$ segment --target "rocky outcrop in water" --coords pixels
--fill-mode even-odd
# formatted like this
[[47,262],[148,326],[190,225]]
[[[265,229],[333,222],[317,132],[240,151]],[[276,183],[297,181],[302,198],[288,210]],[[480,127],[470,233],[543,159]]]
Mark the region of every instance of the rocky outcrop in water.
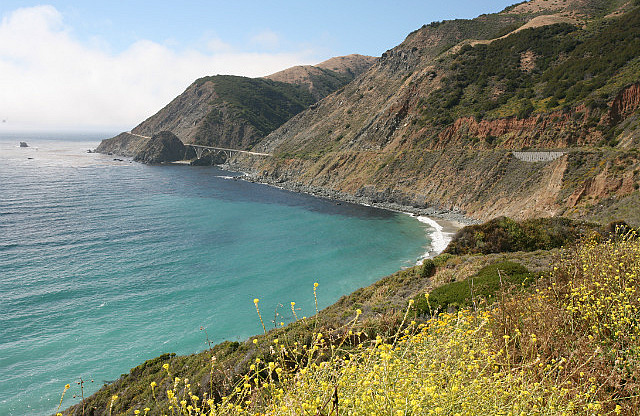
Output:
[[184,159],[186,151],[185,145],[181,142],[179,138],[169,131],[164,131],[153,135],[150,140],[149,139],[144,147],[135,155],[134,160],[140,162],[149,164],[171,162]]

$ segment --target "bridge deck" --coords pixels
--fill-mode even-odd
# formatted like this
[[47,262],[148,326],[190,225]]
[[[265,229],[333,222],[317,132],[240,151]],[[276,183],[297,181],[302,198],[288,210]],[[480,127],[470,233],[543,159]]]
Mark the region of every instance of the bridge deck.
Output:
[[191,144],[185,144],[185,146],[190,146],[196,148],[208,149],[221,151],[225,151],[242,153],[261,156],[273,156],[270,154],[266,153],[254,152],[236,149],[225,148],[208,146]]

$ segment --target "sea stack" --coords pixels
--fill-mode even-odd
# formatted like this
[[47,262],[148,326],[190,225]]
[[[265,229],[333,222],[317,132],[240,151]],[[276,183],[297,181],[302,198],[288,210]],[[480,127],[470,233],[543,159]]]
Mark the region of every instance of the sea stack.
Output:
[[140,162],[149,164],[170,162],[182,159],[185,153],[185,147],[178,137],[168,131],[163,131],[153,135],[151,139],[147,142],[143,149],[135,155],[134,160]]

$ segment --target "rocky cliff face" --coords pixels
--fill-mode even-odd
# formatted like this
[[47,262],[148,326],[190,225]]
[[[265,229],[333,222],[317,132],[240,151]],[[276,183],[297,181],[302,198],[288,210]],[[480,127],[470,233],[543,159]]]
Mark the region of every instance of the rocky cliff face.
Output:
[[[405,205],[460,210],[479,220],[505,214],[517,218],[557,215],[589,216],[594,213],[591,207],[600,203],[603,212],[624,200],[637,199],[639,161],[634,153],[638,135],[638,74],[634,63],[639,53],[620,45],[634,45],[640,11],[626,3],[617,13],[601,18],[617,6],[612,2],[548,2],[561,18],[539,19],[528,30],[515,29],[546,10],[544,1],[526,3],[536,11],[526,15],[517,7],[495,15],[487,15],[471,21],[451,21],[426,26],[409,35],[401,45],[389,51],[362,76],[284,124],[256,146],[257,150],[276,154],[275,158],[249,162],[239,158],[234,161],[236,168],[253,172],[259,180],[304,190],[342,193],[374,201],[397,202]],[[562,158],[548,163],[527,163],[512,158],[510,149],[561,149],[569,152]],[[596,49],[613,63],[608,70],[589,64]],[[584,22],[608,29],[590,32]],[[467,39],[489,39],[471,46]]]
[[640,107],[640,83],[636,83],[626,88],[625,88],[616,96],[611,105],[608,114],[608,121],[612,126],[619,123],[628,117]]
[[119,135],[113,138],[102,141],[96,150],[97,152],[107,154],[113,154],[132,158],[136,161],[149,164],[170,162],[184,159],[187,150],[182,142],[171,132],[164,131],[155,134],[151,137],[147,137],[126,132]]
[[147,142],[145,146],[134,156],[134,161],[150,164],[170,162],[184,159],[186,150],[184,145],[177,136],[170,132],[166,131],[162,131],[153,135]]
[[95,150],[97,153],[112,154],[128,157],[134,157],[145,147],[148,142],[149,138],[135,136],[126,132],[109,139],[103,140]]

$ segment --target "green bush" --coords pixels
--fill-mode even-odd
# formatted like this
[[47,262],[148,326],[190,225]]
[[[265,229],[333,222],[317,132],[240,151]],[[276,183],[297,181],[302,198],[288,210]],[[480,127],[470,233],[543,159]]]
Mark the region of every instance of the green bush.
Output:
[[455,256],[449,253],[441,253],[440,255],[436,256],[433,260],[434,263],[436,267],[439,267],[445,264],[450,259]]
[[490,303],[495,299],[498,292],[510,286],[517,286],[528,285],[534,280],[534,276],[521,264],[509,261],[505,261],[484,267],[474,275],[463,281],[454,282],[438,287],[431,292],[427,301],[426,297],[421,295],[415,298],[414,305],[419,315],[427,315],[431,313],[446,311],[471,306],[473,302],[483,299]]
[[444,252],[455,255],[470,254],[485,254],[505,252],[547,250],[560,247],[576,241],[588,233],[599,230],[597,225],[561,217],[531,219],[518,222],[507,217],[499,217],[482,224],[467,226],[458,231]]
[[435,273],[436,269],[436,266],[434,260],[430,259],[425,259],[422,264],[422,266],[420,270],[421,277],[426,278],[432,277]]

